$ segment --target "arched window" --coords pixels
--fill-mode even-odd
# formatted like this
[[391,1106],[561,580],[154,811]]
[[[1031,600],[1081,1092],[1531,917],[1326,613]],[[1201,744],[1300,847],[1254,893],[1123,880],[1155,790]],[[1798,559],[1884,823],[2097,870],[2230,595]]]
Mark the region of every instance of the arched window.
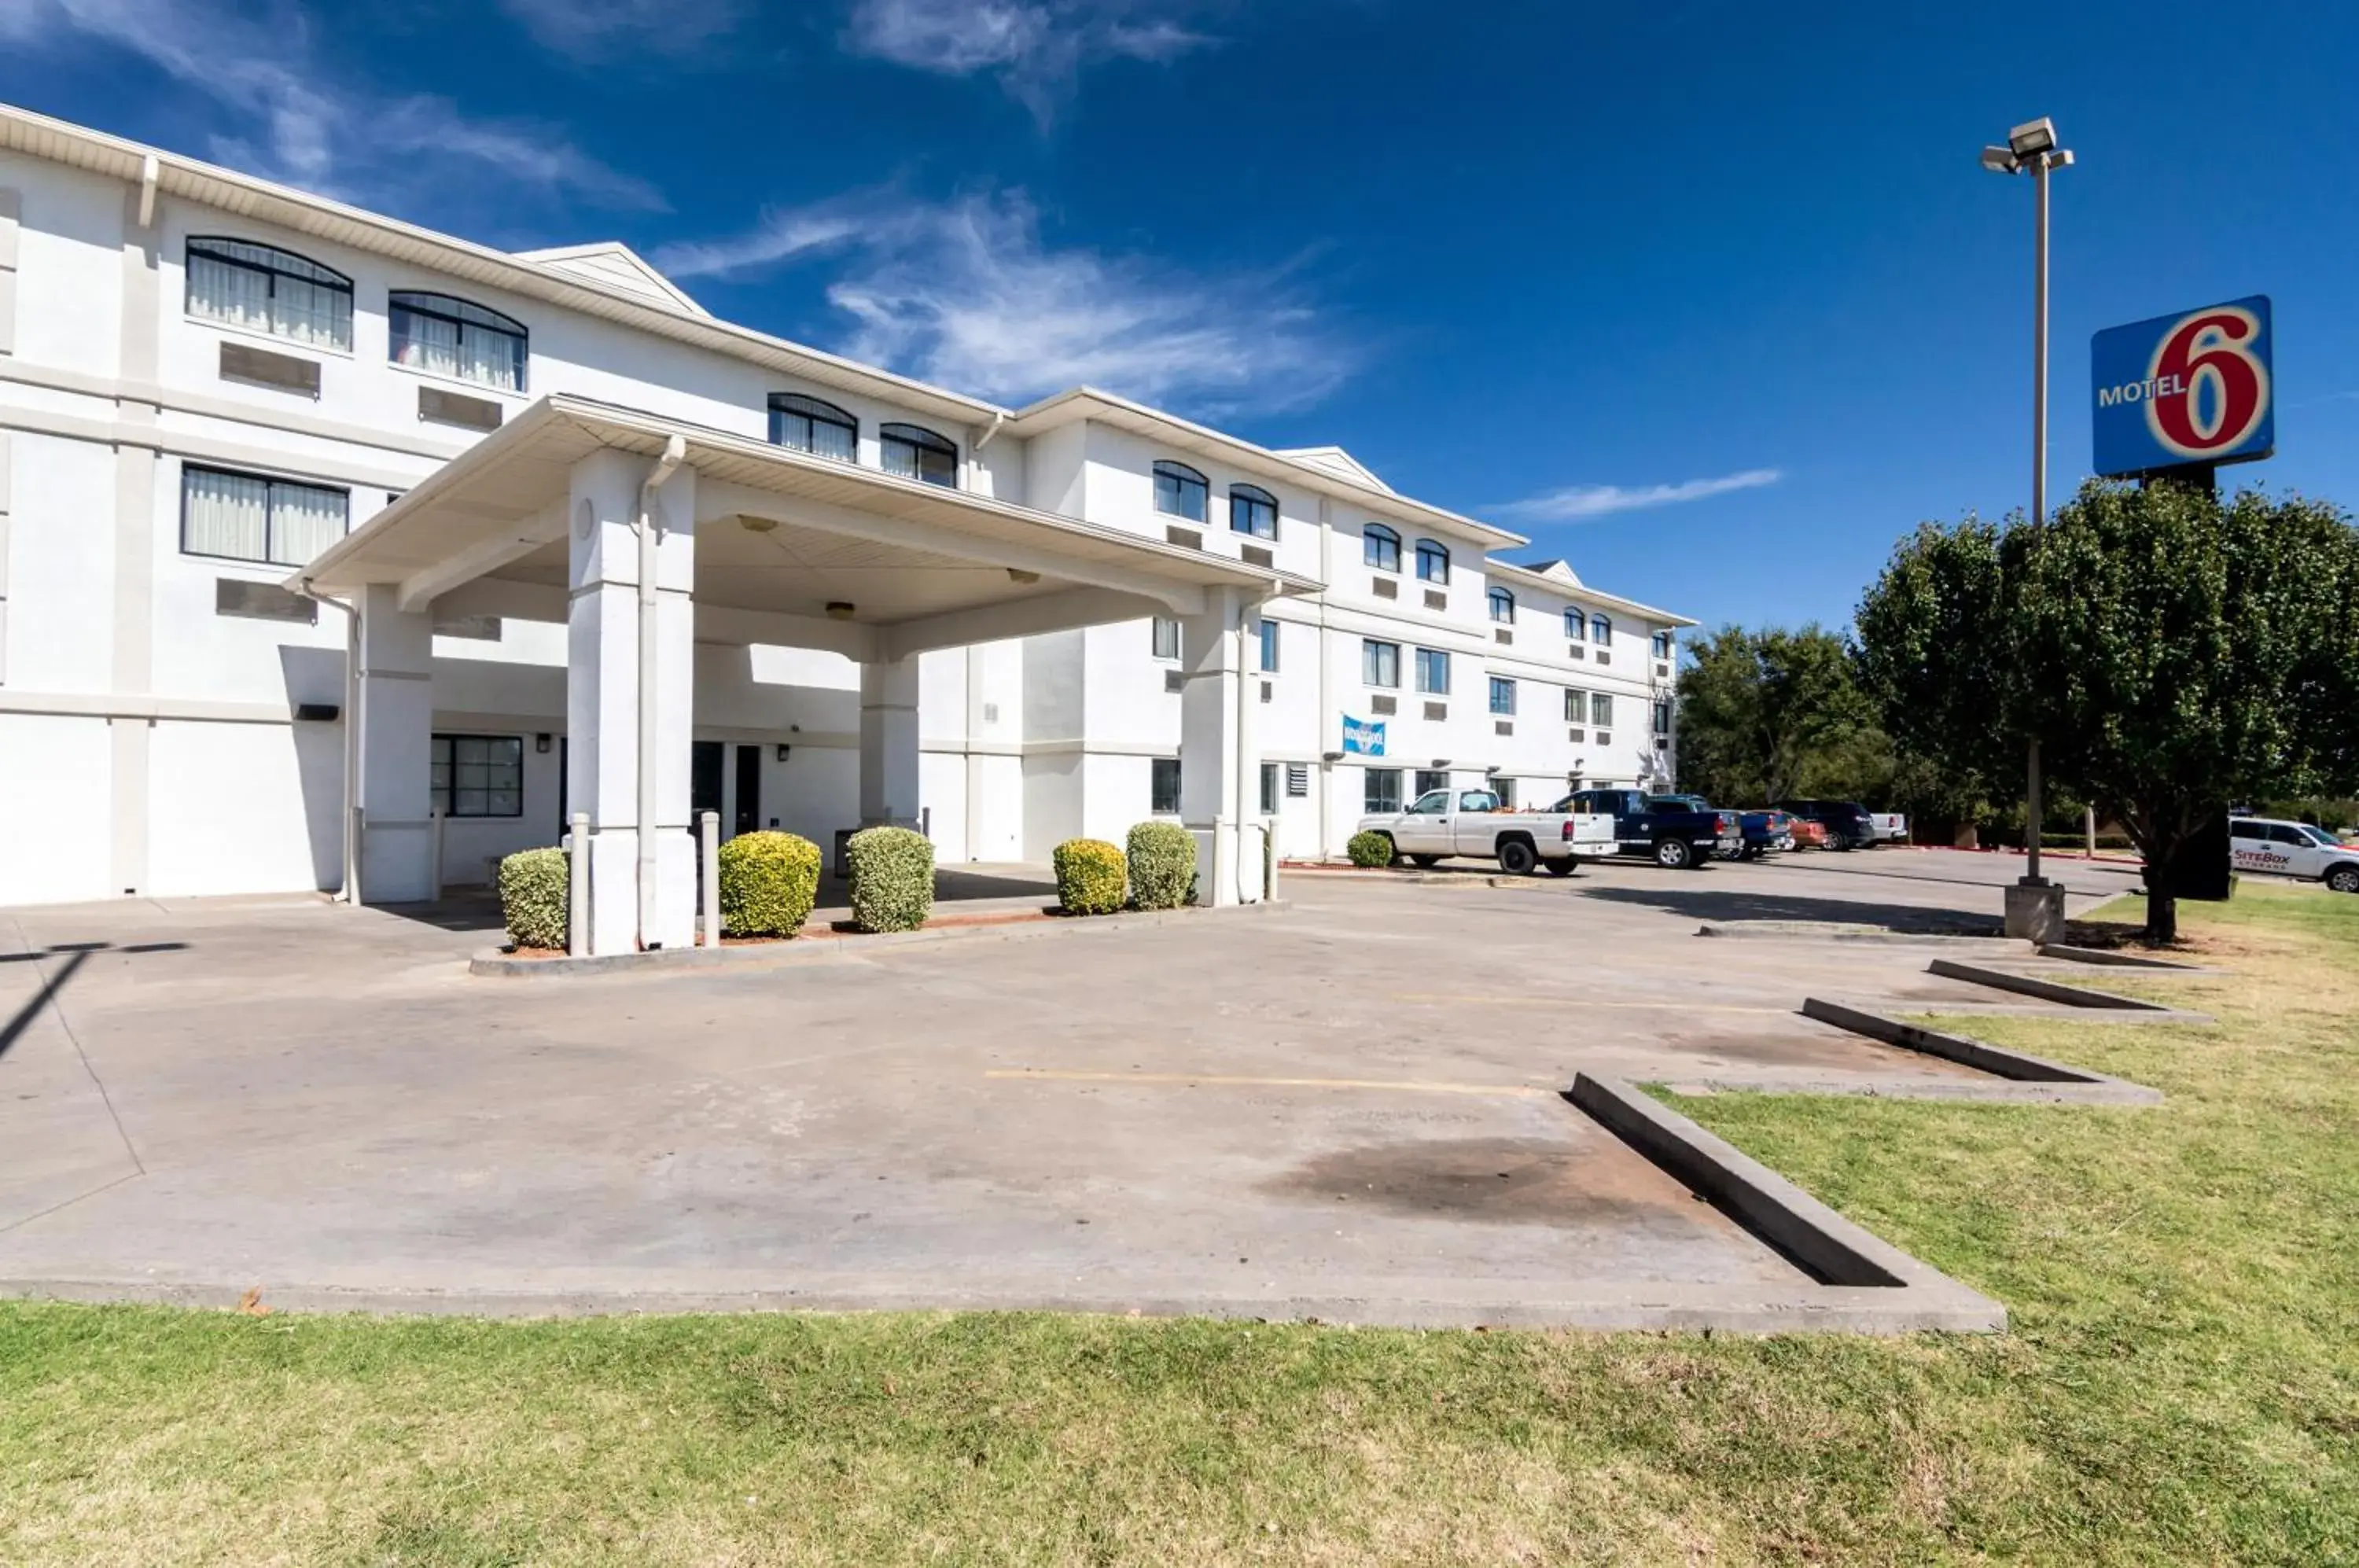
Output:
[[390,358],[393,364],[519,393],[526,387],[528,336],[524,325],[503,314],[444,294],[398,290],[389,293]]
[[1494,587],[1488,590],[1486,596],[1489,616],[1493,622],[1512,625],[1516,617],[1516,601],[1511,592],[1502,587]]
[[1417,575],[1420,580],[1439,583],[1448,583],[1450,570],[1450,554],[1445,547],[1430,539],[1421,539],[1416,547]]
[[1665,629],[1655,632],[1652,638],[1654,657],[1660,660],[1669,660],[1674,657],[1676,645],[1674,632]]
[[1587,626],[1585,612],[1576,605],[1564,610],[1564,623],[1565,634],[1569,640],[1578,642],[1586,640]]
[[1277,502],[1269,493],[1251,485],[1233,484],[1229,491],[1232,531],[1263,539],[1274,539],[1277,532]]
[[857,421],[851,414],[831,403],[799,394],[771,394],[768,398],[770,441],[787,448],[848,462],[856,460]]
[[350,351],[352,342],[353,287],[350,278],[299,256],[275,247],[223,237],[190,237],[186,244],[186,310],[193,316],[300,343]]
[[920,427],[898,423],[886,423],[879,427],[881,467],[889,474],[947,487],[956,487],[958,449],[948,439]]
[[1611,620],[1604,615],[1599,614],[1593,616],[1591,624],[1591,641],[1601,646],[1607,646],[1611,643],[1613,628]]
[[1204,475],[1190,467],[1175,462],[1158,461],[1153,466],[1155,509],[1161,514],[1174,516],[1200,525],[1206,521],[1209,486]]
[[1366,565],[1385,572],[1398,572],[1401,567],[1401,538],[1396,531],[1382,524],[1372,523],[1364,528],[1364,561]]

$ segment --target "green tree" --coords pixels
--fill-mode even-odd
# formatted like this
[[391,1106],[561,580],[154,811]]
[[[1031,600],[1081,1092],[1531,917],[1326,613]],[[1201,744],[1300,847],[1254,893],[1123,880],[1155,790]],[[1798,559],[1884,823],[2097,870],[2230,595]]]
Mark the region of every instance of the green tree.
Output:
[[1813,624],[1797,630],[1724,627],[1690,645],[1679,689],[1681,779],[1687,787],[1717,801],[1740,804],[1796,795],[1849,772],[1843,759],[1869,730],[1871,713],[1853,678],[1849,651],[1840,637]]
[[2169,870],[2207,819],[2234,800],[2350,788],[2359,756],[2351,724],[2359,686],[2359,538],[2334,506],[2245,492],[2224,503],[2206,491],[2164,483],[2139,489],[2092,481],[2041,528],[2014,518],[2002,529],[1970,519],[1951,529],[1925,525],[1901,545],[1857,612],[1862,675],[1897,740],[1954,771],[1995,777],[2036,736],[2050,777],[2124,825],[2147,863],[2147,940],[2173,941],[2177,917]]

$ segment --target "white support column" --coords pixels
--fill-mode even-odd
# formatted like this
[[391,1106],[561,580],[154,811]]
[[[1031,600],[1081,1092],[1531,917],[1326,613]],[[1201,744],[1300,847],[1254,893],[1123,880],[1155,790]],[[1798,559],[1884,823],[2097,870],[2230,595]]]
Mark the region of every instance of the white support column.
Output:
[[1254,603],[1237,589],[1207,590],[1205,612],[1181,619],[1181,649],[1186,680],[1181,706],[1180,780],[1182,822],[1198,842],[1198,902],[1211,907],[1260,901],[1262,882],[1259,839],[1242,829],[1257,800],[1257,702],[1247,678],[1247,640],[1251,634]]
[[896,660],[864,662],[861,667],[860,757],[859,800],[862,826],[917,823],[920,813],[919,660],[914,655]]
[[[589,816],[587,953],[596,956],[639,948],[638,736],[640,692],[637,521],[642,486],[655,466],[647,458],[609,450],[584,458],[573,467],[570,499],[569,557],[568,800]],[[657,890],[654,930],[644,934],[647,945],[691,946],[696,920],[696,846],[690,827],[690,786],[693,692],[694,470],[682,467],[654,493],[649,521],[657,535],[657,679],[646,696],[656,713]]]
[[432,898],[437,877],[432,857],[430,751],[432,712],[430,612],[401,612],[392,585],[370,585],[359,596],[359,666],[360,884],[364,898],[371,904],[418,902]]

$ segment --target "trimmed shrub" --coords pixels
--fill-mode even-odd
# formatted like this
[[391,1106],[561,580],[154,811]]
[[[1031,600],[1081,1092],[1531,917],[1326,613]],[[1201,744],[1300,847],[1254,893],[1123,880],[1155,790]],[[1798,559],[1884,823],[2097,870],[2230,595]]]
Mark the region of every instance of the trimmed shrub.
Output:
[[568,943],[570,867],[568,855],[562,849],[549,847],[522,851],[505,856],[499,866],[498,886],[506,927],[510,940],[516,947],[563,950]]
[[851,908],[857,929],[872,932],[907,931],[921,928],[929,915],[933,898],[933,852],[930,843],[920,833],[902,827],[878,826],[852,834],[847,843]]
[[1127,836],[1127,862],[1134,903],[1141,909],[1163,909],[1179,908],[1192,901],[1197,865],[1195,838],[1185,829],[1170,822],[1148,822],[1133,826]]
[[1126,899],[1127,866],[1122,848],[1103,841],[1078,838],[1058,844],[1051,855],[1060,907],[1071,915],[1098,915],[1119,911]]
[[723,844],[718,850],[718,896],[724,933],[790,937],[797,933],[814,908],[821,866],[821,851],[813,843],[788,832],[767,831],[742,833]]
[[1387,835],[1375,831],[1364,831],[1354,833],[1347,843],[1347,855],[1353,865],[1362,868],[1385,868],[1392,864],[1394,857],[1394,845]]

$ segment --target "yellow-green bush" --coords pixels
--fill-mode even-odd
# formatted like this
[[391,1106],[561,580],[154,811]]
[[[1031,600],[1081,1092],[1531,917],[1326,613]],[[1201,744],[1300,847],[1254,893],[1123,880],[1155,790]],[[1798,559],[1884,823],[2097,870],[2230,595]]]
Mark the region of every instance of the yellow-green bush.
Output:
[[560,848],[549,847],[521,851],[506,856],[499,866],[498,885],[505,923],[511,942],[518,948],[564,949],[568,944],[570,871],[567,854]]
[[738,834],[718,848],[718,894],[724,932],[738,935],[793,936],[799,930],[815,905],[821,855],[816,844],[793,833],[767,831]]
[[1392,865],[1396,848],[1388,835],[1376,831],[1363,831],[1353,834],[1347,843],[1347,855],[1354,866],[1363,868],[1384,868]]
[[924,835],[905,828],[881,826],[857,832],[847,840],[850,903],[857,929],[873,932],[906,931],[919,929],[929,916],[933,895],[933,851]]
[[1103,841],[1078,838],[1058,844],[1051,855],[1060,906],[1071,915],[1092,915],[1115,912],[1125,905],[1127,888],[1127,866],[1122,848]]
[[1195,839],[1186,829],[1169,822],[1151,822],[1136,824],[1127,836],[1127,861],[1134,901],[1140,909],[1177,909],[1194,901],[1197,854]]

